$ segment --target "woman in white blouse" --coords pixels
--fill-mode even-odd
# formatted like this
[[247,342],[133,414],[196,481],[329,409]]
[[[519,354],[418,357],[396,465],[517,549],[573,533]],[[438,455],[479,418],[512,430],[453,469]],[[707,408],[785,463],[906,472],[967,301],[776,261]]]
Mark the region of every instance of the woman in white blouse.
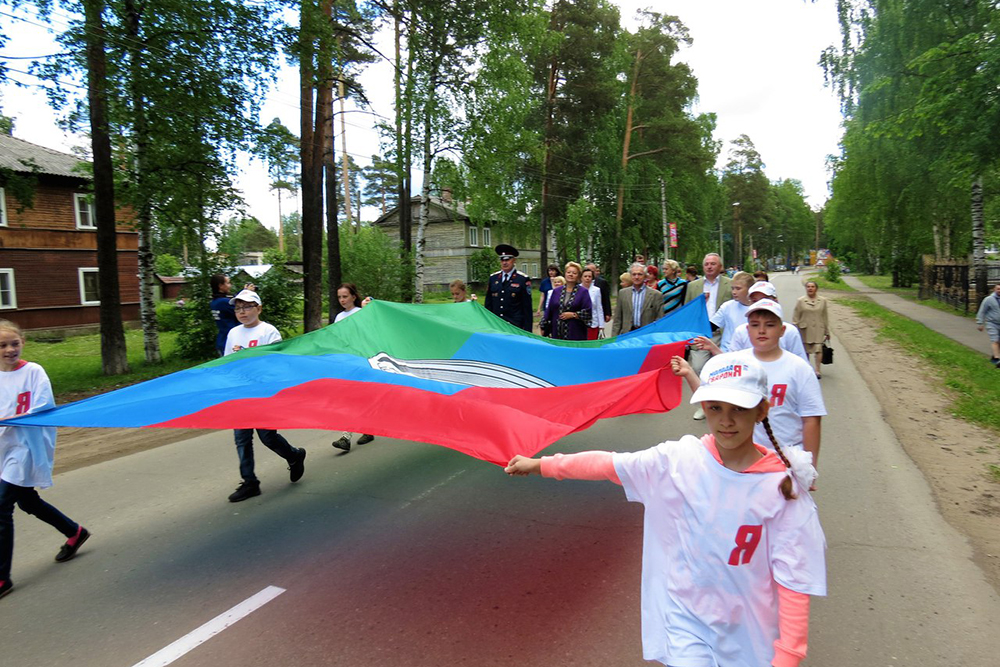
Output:
[[582,274],[581,282],[583,287],[588,290],[591,298],[592,308],[592,318],[588,328],[588,340],[596,340],[601,337],[605,323],[601,300],[601,292],[599,287],[594,284],[594,276],[593,271],[589,269],[585,269]]

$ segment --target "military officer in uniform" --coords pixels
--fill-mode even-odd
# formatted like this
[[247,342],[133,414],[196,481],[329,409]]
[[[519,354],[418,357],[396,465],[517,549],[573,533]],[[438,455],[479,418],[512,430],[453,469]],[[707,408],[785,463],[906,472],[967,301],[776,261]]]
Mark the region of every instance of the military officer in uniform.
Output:
[[492,274],[489,280],[485,306],[488,310],[510,323],[529,332],[532,332],[532,306],[530,277],[515,269],[515,258],[519,256],[519,251],[511,245],[501,244],[496,246],[495,250],[500,259],[501,270]]

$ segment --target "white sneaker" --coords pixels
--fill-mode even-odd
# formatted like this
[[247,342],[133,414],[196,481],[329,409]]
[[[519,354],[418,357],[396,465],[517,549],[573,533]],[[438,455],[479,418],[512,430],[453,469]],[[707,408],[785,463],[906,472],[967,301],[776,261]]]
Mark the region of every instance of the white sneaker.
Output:
[[703,409],[699,407],[694,414],[693,417],[694,420],[705,420],[706,416]]

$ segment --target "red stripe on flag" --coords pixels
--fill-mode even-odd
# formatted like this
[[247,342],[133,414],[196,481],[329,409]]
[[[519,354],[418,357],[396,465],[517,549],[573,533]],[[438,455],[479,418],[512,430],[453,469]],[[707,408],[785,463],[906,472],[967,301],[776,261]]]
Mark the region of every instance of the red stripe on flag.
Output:
[[583,385],[530,389],[504,389],[472,387],[450,395],[404,386],[334,379],[317,380],[283,390],[271,397],[230,400],[191,414],[146,427],[227,429],[243,428],[344,430],[442,445],[499,465],[505,465],[514,454],[532,455],[566,435],[587,428],[599,419],[639,413],[665,412],[680,404],[682,382],[668,369]]

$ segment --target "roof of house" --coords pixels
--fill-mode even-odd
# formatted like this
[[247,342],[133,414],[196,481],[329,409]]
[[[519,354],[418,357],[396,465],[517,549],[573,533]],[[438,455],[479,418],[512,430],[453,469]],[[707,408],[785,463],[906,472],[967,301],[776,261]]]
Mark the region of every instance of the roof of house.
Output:
[[0,134],[0,168],[5,168],[17,172],[46,174],[76,178],[86,180],[91,180],[91,176],[85,167],[87,163],[72,155],[60,152],[7,135]]
[[[456,217],[440,218],[433,218],[430,222],[438,222],[446,220],[463,219],[468,219],[469,216],[463,204],[454,200],[448,201],[436,196],[430,196],[430,205],[446,211]],[[398,206],[388,211],[372,223],[374,225],[387,224],[398,211]],[[411,205],[422,203],[422,196],[413,196],[410,201]]]

